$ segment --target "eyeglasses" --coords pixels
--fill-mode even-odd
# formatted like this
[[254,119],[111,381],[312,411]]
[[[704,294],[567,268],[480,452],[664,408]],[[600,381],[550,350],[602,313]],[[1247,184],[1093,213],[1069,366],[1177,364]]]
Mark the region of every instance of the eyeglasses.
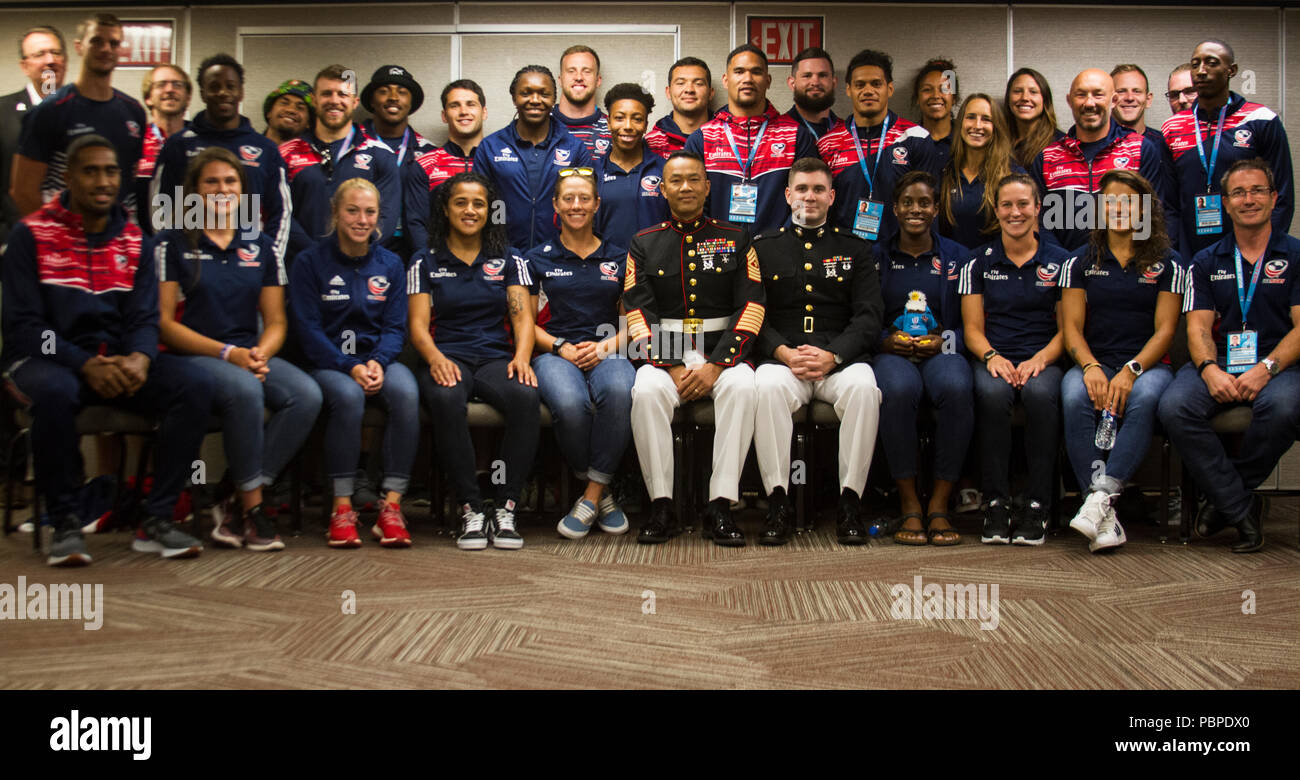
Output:
[[1232,190],[1227,193],[1228,198],[1232,200],[1240,200],[1245,198],[1248,194],[1253,197],[1265,197],[1273,191],[1272,188],[1261,186],[1257,186],[1249,188],[1237,188]]
[[559,170],[558,175],[561,179],[572,176],[594,177],[594,169],[590,167],[578,167],[574,168],[566,168]]
[[61,59],[65,57],[65,50],[57,48],[41,50],[30,54],[23,55],[23,59],[39,59],[47,56],[51,56],[57,59]]
[[1177,99],[1181,96],[1187,98],[1196,98],[1198,95],[1198,89],[1195,87],[1190,87],[1180,90],[1168,91],[1164,94],[1167,100],[1172,101]]
[[152,86],[163,88],[170,87],[177,90],[184,90],[186,86],[185,82],[180,80],[158,80],[152,82]]

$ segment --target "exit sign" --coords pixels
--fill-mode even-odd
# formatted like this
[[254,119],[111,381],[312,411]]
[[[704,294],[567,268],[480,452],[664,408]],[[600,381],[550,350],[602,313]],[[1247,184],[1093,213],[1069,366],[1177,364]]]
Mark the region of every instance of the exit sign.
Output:
[[765,53],[771,65],[790,65],[795,56],[806,47],[823,47],[823,16],[774,17],[758,16],[747,16],[748,41]]

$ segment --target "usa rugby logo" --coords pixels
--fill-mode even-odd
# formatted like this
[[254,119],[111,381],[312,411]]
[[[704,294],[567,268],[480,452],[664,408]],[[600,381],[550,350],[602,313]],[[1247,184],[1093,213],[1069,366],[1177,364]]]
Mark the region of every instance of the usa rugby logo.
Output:
[[1053,263],[1049,263],[1048,265],[1039,267],[1035,270],[1040,281],[1046,284],[1054,284],[1056,275],[1060,268],[1059,264]]
[[1239,147],[1249,147],[1252,134],[1249,129],[1239,128],[1234,133],[1234,146]]
[[555,149],[554,164],[559,165],[564,165],[568,164],[571,156],[570,150],[560,149]]
[[496,258],[487,260],[484,264],[484,272],[487,277],[491,279],[500,279],[506,262],[505,258]]
[[908,164],[908,152],[905,147],[895,146],[892,150],[892,156],[895,164],[904,165]]
[[610,141],[608,139],[600,138],[595,141],[595,150],[599,153],[606,153],[610,145]]
[[368,277],[367,284],[368,290],[373,297],[382,301],[391,285],[387,277],[380,275]]
[[618,267],[618,263],[615,261],[607,261],[601,263],[599,267],[602,277],[608,280],[613,280],[617,281]]
[[661,178],[657,176],[652,175],[641,178],[640,186],[643,192],[654,195],[658,195]]
[[772,149],[775,154],[779,154],[783,152],[786,148],[786,144],[782,142],[772,143]]
[[242,265],[245,264],[258,265],[257,259],[260,253],[260,247],[256,245],[237,249],[236,253]]
[[1116,157],[1114,161],[1117,168],[1128,168],[1130,158],[1126,156]]
[[242,145],[239,149],[242,160],[249,162],[257,160],[261,155],[263,150],[253,145]]
[[369,170],[369,165],[372,159],[372,155],[368,154],[357,154],[354,158],[355,167],[360,170]]
[[1285,272],[1288,266],[1288,261],[1284,259],[1274,259],[1266,264],[1264,270],[1265,275],[1269,278],[1274,279],[1280,278]]
[[134,121],[127,121],[125,125],[128,132],[133,138],[140,138],[140,125]]
[[937,256],[932,258],[932,269],[935,274],[943,274],[943,268],[941,259]]
[[958,264],[956,260],[950,260],[948,267],[948,280],[957,280],[959,277]]
[[1142,281],[1150,283],[1157,281],[1164,269],[1163,262],[1157,262],[1149,268],[1141,272]]

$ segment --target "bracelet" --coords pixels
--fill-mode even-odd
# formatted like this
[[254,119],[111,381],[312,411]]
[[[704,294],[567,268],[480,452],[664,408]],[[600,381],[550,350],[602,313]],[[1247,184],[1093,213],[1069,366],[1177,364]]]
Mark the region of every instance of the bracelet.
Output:
[[1101,368],[1100,363],[1096,362],[1091,362],[1082,366],[1082,373],[1086,374],[1089,369],[1094,367]]
[[232,344],[225,344],[221,351],[220,356],[220,360],[228,362],[229,356],[236,347]]
[[1197,367],[1198,375],[1203,375],[1204,370],[1208,367],[1217,363],[1216,359],[1208,359],[1200,363]]

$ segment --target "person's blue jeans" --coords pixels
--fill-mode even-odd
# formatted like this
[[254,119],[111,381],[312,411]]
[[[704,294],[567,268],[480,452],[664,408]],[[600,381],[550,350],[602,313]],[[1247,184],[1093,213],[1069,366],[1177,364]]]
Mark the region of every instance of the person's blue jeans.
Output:
[[[352,496],[359,457],[364,409],[367,398],[359,384],[348,374],[328,369],[317,369],[310,373],[321,388],[328,417],[325,436],[325,461],[335,497]],[[419,396],[417,384],[410,370],[394,361],[385,368],[383,387],[373,398],[387,409],[387,420],[381,447],[384,475],[380,486],[382,491],[407,492],[411,470],[418,444],[419,428]]]
[[112,406],[159,418],[154,455],[155,479],[145,507],[149,516],[170,518],[181,491],[189,484],[195,459],[207,430],[208,416],[212,407],[212,389],[206,377],[184,359],[170,354],[160,354],[149,366],[146,382],[134,395],[105,399],[94,392],[77,371],[44,358],[28,358],[6,375],[32,413],[31,441],[38,489],[46,498],[49,515],[56,523],[74,509],[81,484],[82,463],[75,416],[86,406]]
[[566,460],[578,478],[608,485],[631,439],[631,391],[637,372],[628,359],[618,355],[611,355],[586,372],[564,358],[551,354],[542,354],[533,359],[533,367],[538,379],[538,392],[553,416],[556,438]]
[[[188,356],[186,360],[208,379],[213,389],[214,413],[221,417],[224,450],[232,478],[238,490],[247,491],[272,483],[300,448],[311,431],[324,399],[319,385],[302,370],[278,357],[271,358],[265,381],[260,381],[254,374],[227,361],[207,356]],[[271,411],[270,419],[264,422],[264,408]]]
[[1249,508],[1252,491],[1268,477],[1280,459],[1295,442],[1300,431],[1300,367],[1292,366],[1270,380],[1251,404],[1252,420],[1244,435],[1238,457],[1230,458],[1220,437],[1211,430],[1210,418],[1236,404],[1221,404],[1212,397],[1194,365],[1188,363],[1180,369],[1160,400],[1159,417],[1166,431],[1192,475],[1224,517],[1234,520],[1244,516]]
[[972,360],[972,371],[976,403],[983,493],[986,500],[1000,500],[1005,506],[1011,499],[1010,478],[1011,424],[1014,400],[1019,396],[1026,413],[1025,453],[1028,464],[1027,498],[1047,507],[1054,494],[1052,481],[1059,439],[1061,368],[1050,364],[1018,390],[1002,379],[991,375],[982,361]]
[[476,473],[476,458],[467,419],[467,406],[471,398],[478,398],[489,404],[506,418],[506,427],[498,457],[504,466],[504,481],[499,498],[501,502],[518,501],[533,464],[539,438],[540,407],[537,389],[507,376],[508,360],[500,359],[474,364],[455,358],[451,358],[460,368],[461,380],[450,388],[436,383],[425,364],[418,378],[420,390],[434,422],[435,448],[441,469],[451,483],[457,503],[478,507],[481,498]]
[[922,393],[929,398],[937,417],[934,441],[935,479],[953,482],[959,479],[974,425],[973,384],[971,366],[962,355],[940,353],[917,364],[897,355],[880,353],[872,361],[877,383],[883,395],[880,418],[880,432],[892,476],[896,481],[914,478],[918,471],[917,416]]
[[[1096,428],[1100,417],[1088,395],[1081,368],[1075,365],[1062,378],[1061,391],[1066,449],[1081,491],[1086,492],[1091,488],[1117,494],[1131,478],[1145,457],[1151,441],[1161,395],[1173,379],[1173,372],[1166,365],[1155,365],[1146,370],[1135,380],[1122,417],[1117,419],[1118,427],[1113,448],[1108,454],[1095,446]],[[1101,368],[1108,381],[1123,367],[1113,367],[1102,364]]]

